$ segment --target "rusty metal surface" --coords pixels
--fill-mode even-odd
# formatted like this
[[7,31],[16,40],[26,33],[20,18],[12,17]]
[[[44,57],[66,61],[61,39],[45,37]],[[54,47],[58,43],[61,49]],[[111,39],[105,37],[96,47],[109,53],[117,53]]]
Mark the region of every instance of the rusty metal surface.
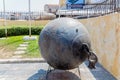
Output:
[[58,18],[60,19],[56,19],[48,23],[46,26],[42,31],[40,35],[39,44],[41,51],[42,56],[43,56],[50,66],[51,66],[57,69],[63,69],[63,70],[76,68],[77,67],[84,61],[85,61],[88,55],[88,54],[84,52],[81,50],[82,44],[83,43],[87,44],[90,51],[91,49],[91,47],[90,40],[88,32],[84,26],[78,21],[70,18]]

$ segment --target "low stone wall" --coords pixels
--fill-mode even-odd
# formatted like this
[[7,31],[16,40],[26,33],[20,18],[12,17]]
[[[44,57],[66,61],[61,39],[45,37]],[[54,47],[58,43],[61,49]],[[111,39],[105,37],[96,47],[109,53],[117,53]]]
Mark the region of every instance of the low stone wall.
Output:
[[97,54],[99,61],[104,67],[105,68],[111,73],[119,80],[120,80],[120,13],[113,13],[115,14],[110,14],[105,16],[95,17],[97,18],[83,19],[79,21],[84,24],[87,28],[90,34],[91,38],[93,51]]

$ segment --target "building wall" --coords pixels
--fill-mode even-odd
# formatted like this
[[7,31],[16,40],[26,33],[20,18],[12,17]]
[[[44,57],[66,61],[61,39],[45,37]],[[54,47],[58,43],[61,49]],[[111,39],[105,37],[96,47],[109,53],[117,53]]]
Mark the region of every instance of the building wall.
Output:
[[[60,0],[60,2],[61,6],[65,5],[66,0]],[[85,0],[85,3],[89,4],[89,2],[90,4],[92,0]]]
[[111,14],[104,16],[88,19],[83,19],[79,21],[84,24],[87,28],[91,36],[92,45],[93,51],[97,54],[99,61],[104,67],[106,69],[112,74],[119,80],[120,80],[120,13],[114,13],[116,14]]
[[[95,17],[97,18],[83,19],[79,21],[84,24],[88,30],[91,36],[91,40],[93,51],[97,54],[99,61],[104,67],[106,69],[112,74],[119,80],[120,80],[120,13],[113,13],[115,14],[110,14],[105,16]],[[61,1],[61,5],[64,5],[65,4],[65,0],[59,0]],[[86,0],[86,3],[88,3],[92,0]]]
[[48,12],[49,13],[56,13],[57,9],[58,11],[59,5],[53,4],[46,4],[44,7],[44,11]]
[[64,6],[66,1],[67,0],[60,0],[61,7],[62,6]]

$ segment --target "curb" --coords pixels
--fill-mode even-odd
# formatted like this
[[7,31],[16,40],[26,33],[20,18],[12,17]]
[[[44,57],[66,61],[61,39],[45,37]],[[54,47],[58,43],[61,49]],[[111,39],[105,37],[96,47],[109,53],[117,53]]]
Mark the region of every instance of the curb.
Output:
[[47,62],[42,58],[27,58],[23,59],[0,59],[0,64],[4,64],[15,63],[38,63]]

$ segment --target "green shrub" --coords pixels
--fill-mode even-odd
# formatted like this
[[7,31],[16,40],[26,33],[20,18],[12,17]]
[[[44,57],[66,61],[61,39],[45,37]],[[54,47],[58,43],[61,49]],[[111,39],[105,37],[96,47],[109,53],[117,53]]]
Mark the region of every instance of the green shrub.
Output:
[[5,29],[0,29],[0,37],[4,37],[5,35]]
[[[28,35],[29,33],[29,27],[11,27],[13,28],[8,28],[7,31],[7,35],[9,36],[13,36],[24,35]],[[31,27],[31,34],[34,35],[39,35],[39,34],[41,31],[43,27]],[[0,29],[0,37],[5,37],[5,29]]]

